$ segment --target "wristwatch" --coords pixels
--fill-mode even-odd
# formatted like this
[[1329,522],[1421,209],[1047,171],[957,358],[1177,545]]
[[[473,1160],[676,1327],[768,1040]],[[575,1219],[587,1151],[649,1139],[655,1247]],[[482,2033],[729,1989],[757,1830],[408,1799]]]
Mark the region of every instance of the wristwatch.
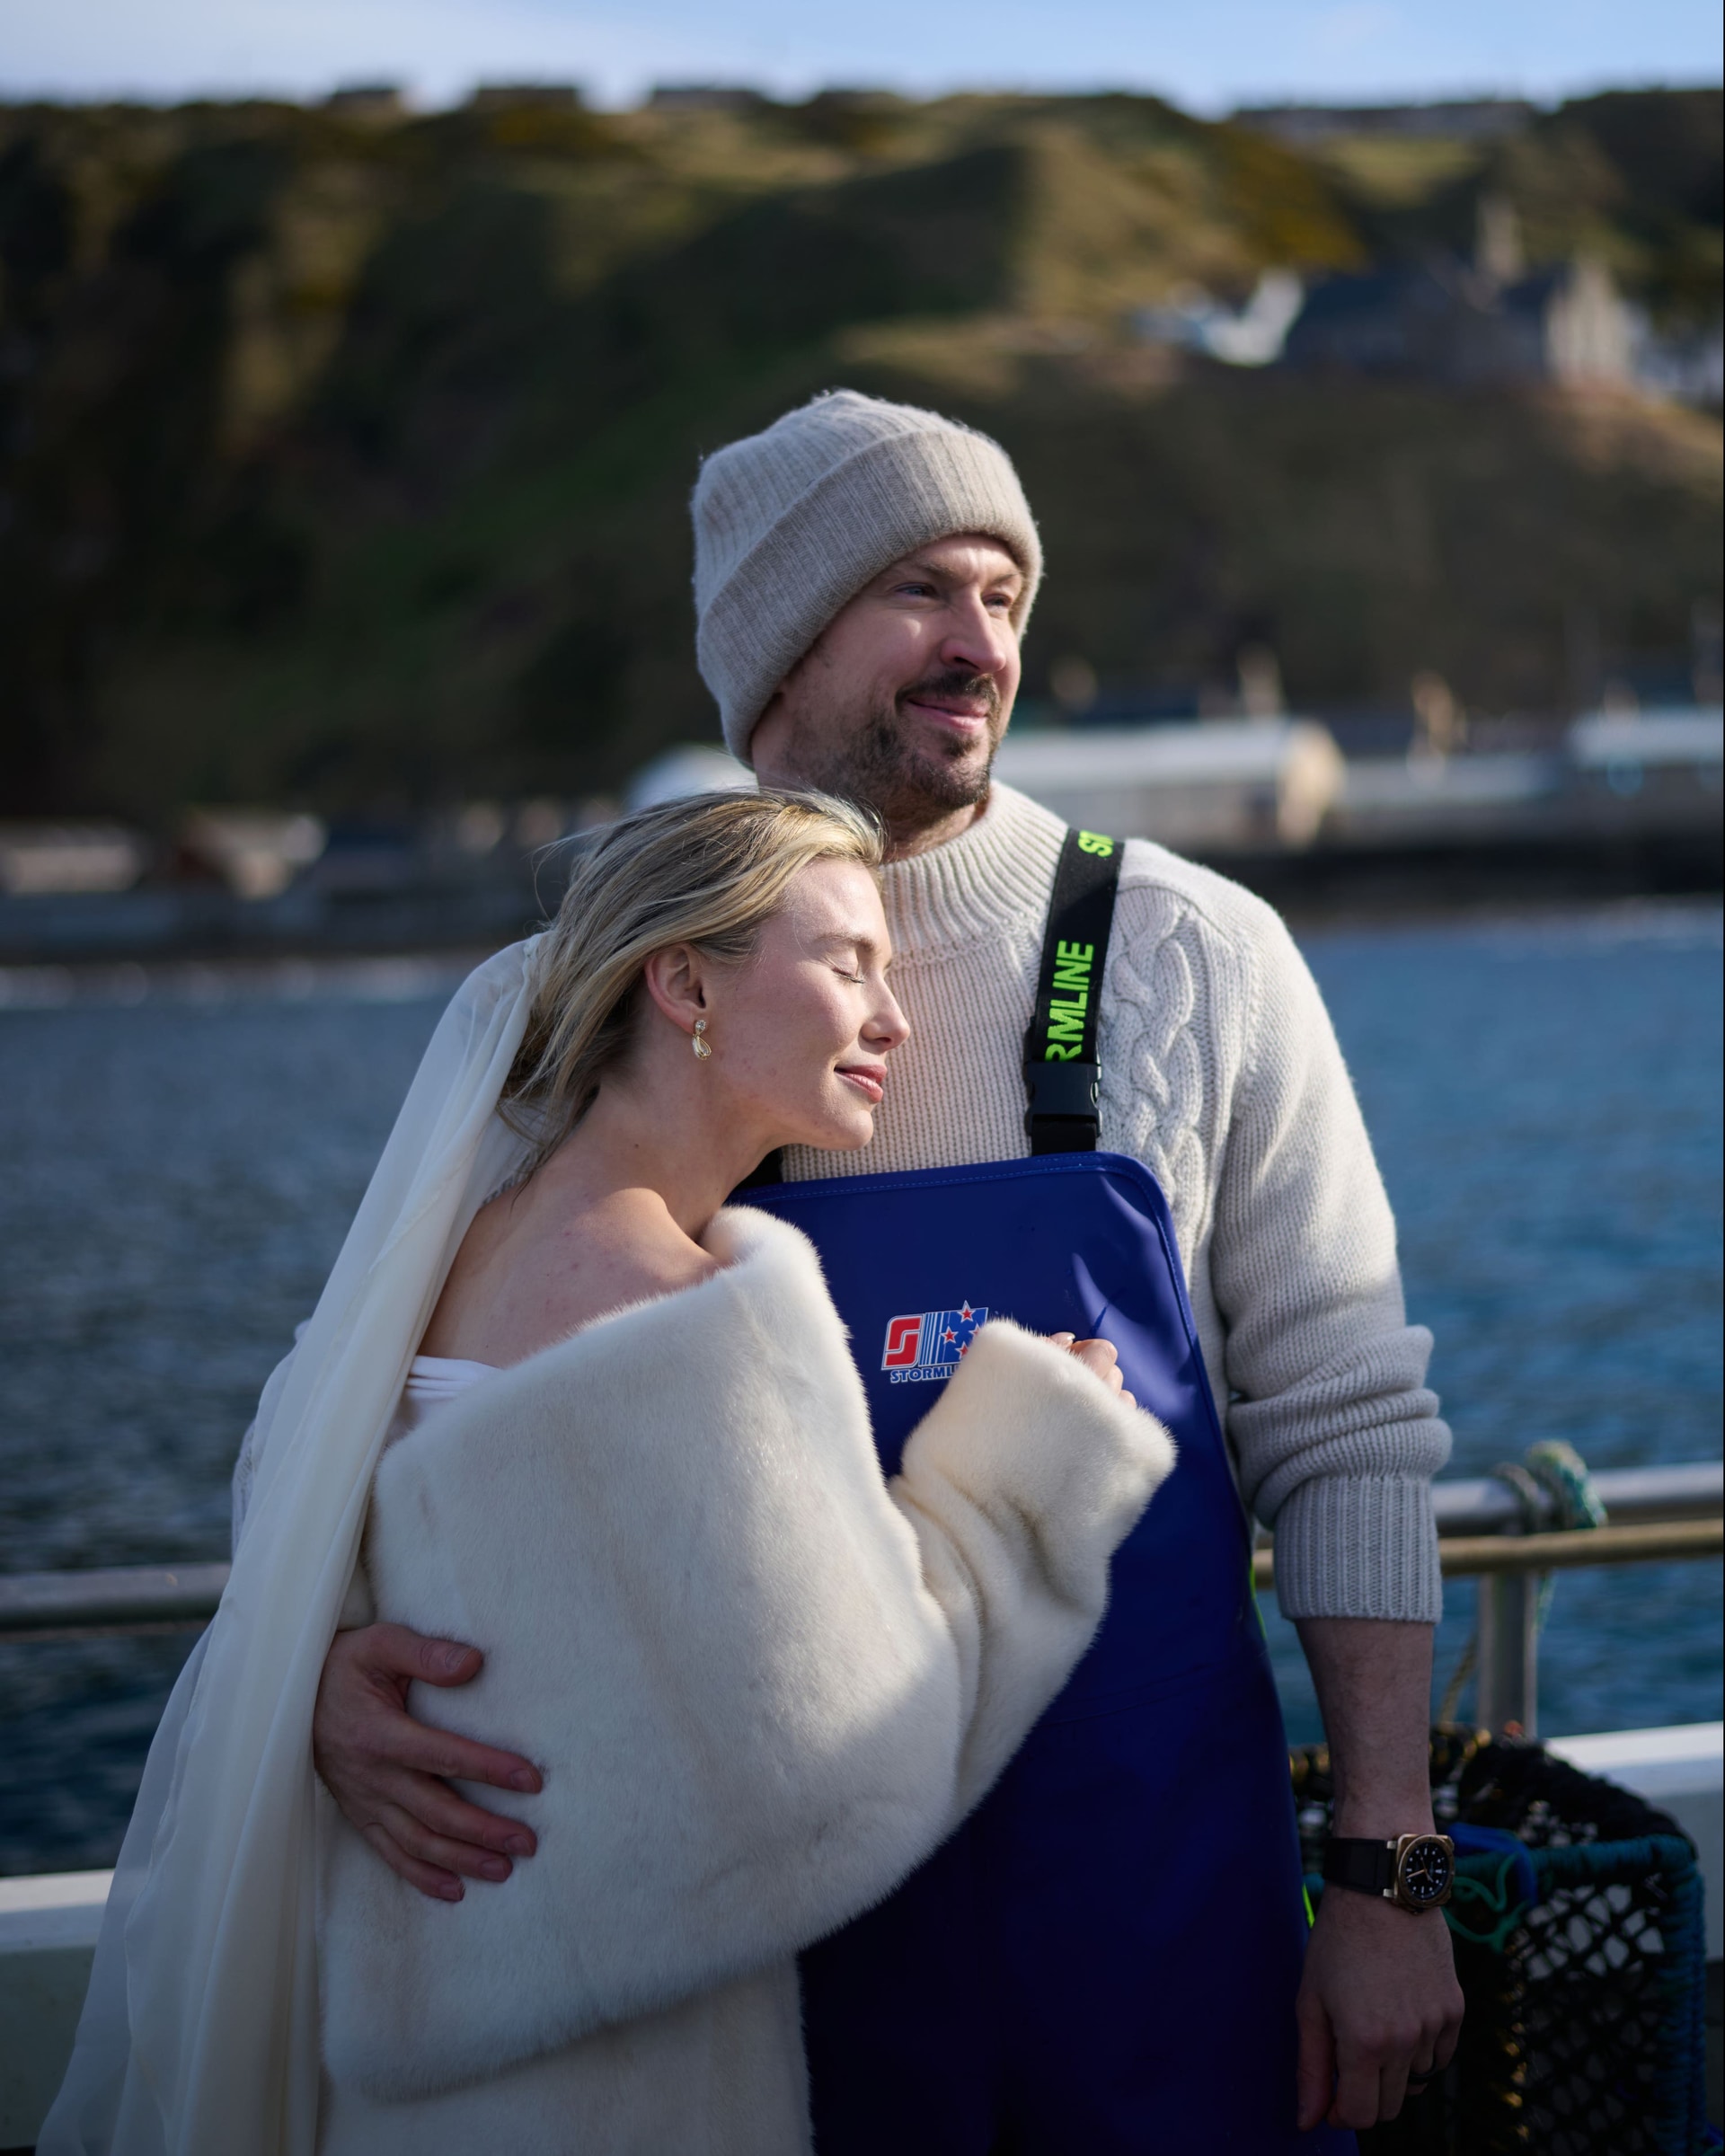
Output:
[[1440,1908],[1450,1901],[1455,1874],[1455,1844],[1448,1836],[1421,1832],[1383,1840],[1331,1837],[1326,1848],[1322,1869],[1326,1883],[1379,1896],[1415,1913]]

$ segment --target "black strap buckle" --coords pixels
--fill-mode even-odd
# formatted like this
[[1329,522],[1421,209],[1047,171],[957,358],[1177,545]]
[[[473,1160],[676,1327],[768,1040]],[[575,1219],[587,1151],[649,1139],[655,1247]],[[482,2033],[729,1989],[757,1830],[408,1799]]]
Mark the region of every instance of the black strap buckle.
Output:
[[1093,1063],[1077,1062],[1027,1063],[1024,1074],[1029,1100],[1026,1122],[1033,1153],[1095,1150],[1098,1142],[1100,1066]]

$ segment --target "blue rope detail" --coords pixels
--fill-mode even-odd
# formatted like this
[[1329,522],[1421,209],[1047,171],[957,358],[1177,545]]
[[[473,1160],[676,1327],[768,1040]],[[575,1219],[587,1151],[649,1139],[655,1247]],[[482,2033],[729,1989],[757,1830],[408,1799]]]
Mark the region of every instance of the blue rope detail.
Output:
[[[1518,1884],[1525,1858],[1512,1851],[1497,1861],[1494,1879],[1471,1868],[1465,1870],[1458,1861],[1450,1902],[1443,1911],[1447,1924],[1455,1935],[1502,1955],[1512,1934],[1520,1927],[1533,1902],[1520,1896],[1510,1899],[1511,1882]],[[1482,1904],[1486,1911],[1495,1913],[1497,1921],[1484,1931],[1462,1921],[1462,1906],[1475,1903]],[[1483,1860],[1483,1867],[1490,1867],[1491,1859]]]
[[1524,1456],[1526,1469],[1552,1498],[1556,1511],[1556,1527],[1564,1530],[1595,1529],[1608,1524],[1608,1513],[1585,1462],[1570,1445],[1560,1440],[1544,1440],[1530,1446]]
[[[1560,1531],[1594,1529],[1608,1524],[1606,1509],[1583,1459],[1568,1443],[1559,1440],[1535,1442],[1524,1455],[1524,1472],[1552,1499],[1554,1511],[1553,1528]],[[1544,1630],[1555,1592],[1555,1575],[1547,1571],[1539,1577],[1535,1625]]]

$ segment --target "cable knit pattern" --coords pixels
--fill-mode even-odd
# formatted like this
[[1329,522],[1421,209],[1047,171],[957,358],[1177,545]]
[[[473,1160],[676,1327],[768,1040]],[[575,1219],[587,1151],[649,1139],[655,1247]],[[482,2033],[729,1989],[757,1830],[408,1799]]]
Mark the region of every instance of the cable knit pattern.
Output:
[[[1391,1214],[1338,1044],[1314,981],[1275,911],[1239,887],[1146,841],[1127,846],[1101,1015],[1102,1146],[1142,1160],[1169,1197],[1213,1394],[1226,1406],[1225,1426],[1244,1502],[1276,1531],[1278,1597],[1286,1614],[1436,1621],[1442,1599],[1429,1480],[1448,1455],[1449,1436],[1424,1380],[1431,1336],[1406,1323]],[[865,1160],[796,1148],[784,1158],[789,1178],[930,1168],[1027,1154],[1021,1060],[1063,825],[1012,788],[995,786],[985,814],[958,840],[885,871],[896,989],[916,1030],[895,1064]]]

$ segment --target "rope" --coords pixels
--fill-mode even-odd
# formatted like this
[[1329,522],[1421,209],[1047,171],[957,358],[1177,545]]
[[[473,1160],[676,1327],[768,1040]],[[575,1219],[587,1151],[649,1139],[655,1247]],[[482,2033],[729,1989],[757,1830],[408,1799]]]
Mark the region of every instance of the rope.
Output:
[[[1519,1927],[1533,1901],[1518,1895],[1512,1901],[1509,1882],[1527,1860],[1523,1852],[1506,1853],[1499,1865],[1494,1884],[1469,1876],[1458,1869],[1452,1883],[1452,1902],[1444,1910],[1446,1923],[1458,1936],[1501,1954],[1511,1936]],[[1496,1922],[1487,1930],[1480,1931],[1460,1921],[1461,1908],[1476,1902],[1496,1914]]]
[[[1523,1534],[1597,1529],[1608,1524],[1608,1514],[1584,1460],[1571,1445],[1561,1440],[1541,1440],[1528,1448],[1522,1462],[1501,1462],[1491,1470],[1492,1478],[1503,1482],[1518,1500]],[[1438,1720],[1446,1726],[1454,1720],[1463,1692],[1477,1668],[1479,1637],[1477,1625],[1453,1671],[1439,1707]],[[1554,1593],[1555,1575],[1549,1571],[1539,1575],[1535,1620],[1535,1630],[1544,1630]]]
[[1585,1462],[1573,1447],[1561,1440],[1544,1440],[1530,1447],[1525,1456],[1526,1470],[1552,1498],[1557,1516],[1552,1524],[1559,1532],[1603,1527],[1609,1524],[1608,1513]]
[[[1607,1524],[1607,1513],[1584,1461],[1572,1446],[1561,1440],[1544,1440],[1529,1447],[1515,1484],[1526,1520],[1527,1506],[1523,1486],[1530,1483],[1535,1498],[1549,1498],[1553,1515],[1548,1528],[1556,1531],[1594,1530]],[[1556,1575],[1547,1572],[1539,1576],[1535,1630],[1544,1630],[1554,1593]],[[1536,1519],[1527,1522],[1526,1532],[1537,1533],[1546,1524]],[[1507,1480],[1511,1471],[1500,1467],[1493,1471]]]

